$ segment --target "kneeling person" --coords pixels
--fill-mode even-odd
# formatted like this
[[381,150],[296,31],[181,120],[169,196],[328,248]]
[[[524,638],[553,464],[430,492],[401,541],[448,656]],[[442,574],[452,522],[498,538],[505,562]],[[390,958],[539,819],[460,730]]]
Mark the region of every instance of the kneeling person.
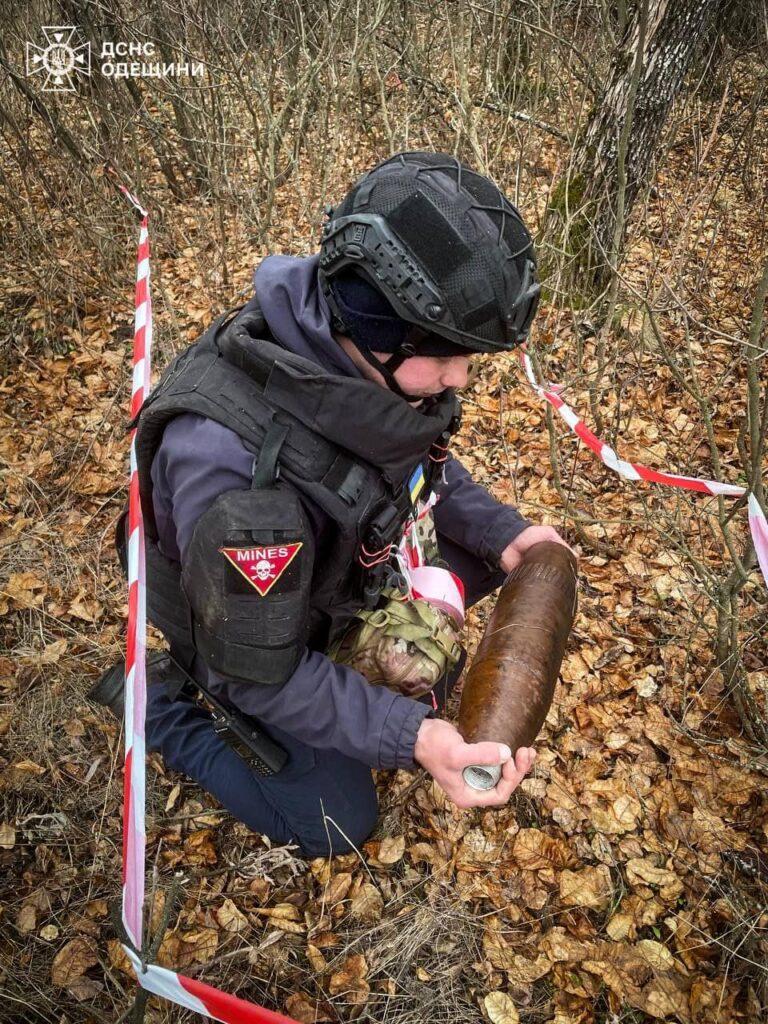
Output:
[[[513,752],[497,743],[465,744],[455,727],[437,716],[463,666],[464,652],[454,648],[446,619],[434,630],[429,619],[402,624],[443,671],[431,693],[414,698],[386,685],[372,685],[344,645],[356,623],[374,624],[403,581],[402,539],[409,529],[424,562],[449,568],[463,583],[467,606],[497,589],[531,543],[560,537],[551,527],[530,525],[513,507],[497,502],[449,452],[449,440],[461,421],[455,389],[465,386],[471,354],[509,351],[526,339],[538,299],[533,246],[517,210],[493,183],[446,154],[409,152],[384,161],[357,182],[336,210],[329,210],[319,254],[306,258],[267,256],[255,271],[253,299],[218,318],[200,340],[174,359],[138,415],[137,458],[147,546],[148,616],[168,639],[173,662],[149,673],[146,743],[172,768],[185,772],[251,828],[279,843],[295,842],[308,857],[344,851],[366,839],[379,812],[370,769],[425,768],[459,807],[504,804],[533,763],[532,747]],[[221,732],[222,710],[265,735],[267,764],[245,758],[230,730]],[[465,765],[504,763],[497,788],[481,793],[468,789],[461,775]],[[195,698],[189,680],[209,693],[215,714]],[[414,679],[403,678],[401,690],[414,693]]]

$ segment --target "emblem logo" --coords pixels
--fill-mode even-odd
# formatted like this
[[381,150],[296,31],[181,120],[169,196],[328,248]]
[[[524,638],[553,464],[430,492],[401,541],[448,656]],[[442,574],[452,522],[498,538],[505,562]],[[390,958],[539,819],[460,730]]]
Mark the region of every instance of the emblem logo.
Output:
[[78,74],[87,76],[91,75],[91,53],[90,42],[79,43],[76,26],[43,26],[41,30],[45,41],[45,47],[26,42],[26,72],[27,76],[45,72],[46,78],[40,90],[58,92],[75,91],[75,81]]
[[302,542],[281,545],[244,548],[220,548],[219,550],[240,574],[254,587],[261,596],[266,596],[302,547]]

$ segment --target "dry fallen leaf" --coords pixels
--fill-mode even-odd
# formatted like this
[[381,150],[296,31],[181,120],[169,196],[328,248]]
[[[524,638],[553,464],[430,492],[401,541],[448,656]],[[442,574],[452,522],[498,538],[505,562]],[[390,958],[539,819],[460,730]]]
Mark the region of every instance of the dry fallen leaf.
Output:
[[612,813],[620,827],[617,831],[628,831],[633,830],[637,827],[638,821],[642,814],[642,803],[630,794],[622,794],[614,800],[611,806]]
[[68,614],[72,616],[94,624],[103,613],[103,606],[93,598],[89,596],[87,591],[81,589],[76,596],[70,603],[68,607]]
[[309,865],[310,870],[312,874],[318,881],[322,885],[327,885],[330,880],[332,872],[330,863],[328,858],[314,858]]
[[332,995],[343,995],[348,1003],[360,1004],[365,1002],[370,989],[366,977],[368,968],[365,958],[362,954],[355,954],[350,956],[345,960],[341,970],[332,974],[327,988]]
[[29,933],[35,930],[37,921],[37,912],[35,907],[30,904],[25,904],[18,913],[16,922],[18,930],[23,934]]
[[104,984],[96,979],[84,976],[75,979],[66,986],[67,991],[73,998],[79,1002],[92,999],[100,993],[104,989]]
[[8,850],[14,848],[16,836],[15,829],[10,823],[4,822],[0,824],[0,849],[4,849]]
[[271,888],[270,883],[265,879],[261,877],[256,877],[250,881],[248,886],[249,892],[254,895],[260,904],[265,904],[269,899]]
[[539,942],[539,949],[548,956],[550,960],[555,962],[564,961],[576,961],[584,959],[588,954],[589,946],[570,935],[564,928],[558,926],[550,929],[543,935]]
[[599,978],[601,983],[606,986],[623,1001],[631,1001],[639,995],[638,991],[622,968],[621,961],[614,963],[604,960],[583,959],[578,966],[583,970]]
[[605,931],[614,942],[621,942],[629,938],[633,938],[636,933],[636,929],[634,919],[631,914],[618,912],[610,918],[605,927]]
[[460,844],[456,854],[456,861],[463,866],[478,864],[492,864],[498,862],[499,852],[499,844],[492,837],[487,835],[482,829],[476,828],[467,832]]
[[365,882],[357,893],[352,899],[350,905],[350,912],[352,916],[366,923],[373,923],[380,920],[384,906],[384,901],[378,889],[369,882]]
[[195,930],[178,933],[178,938],[182,944],[180,965],[186,965],[194,961],[201,963],[206,963],[215,955],[218,944],[218,931],[214,928],[204,927]]
[[279,918],[272,918],[270,921],[270,926],[280,931],[292,934],[303,935],[306,931],[306,926],[298,922]]
[[544,954],[540,954],[534,961],[516,953],[512,958],[511,966],[506,967],[507,974],[511,985],[521,988],[525,988],[548,973],[551,968],[551,962]]
[[[47,913],[51,910],[52,904],[51,895],[47,889],[41,887],[32,892],[26,901],[33,904],[37,909]],[[101,916],[106,916],[108,910],[106,901],[102,899],[97,899],[86,904],[84,910],[87,916],[93,918]],[[103,912],[98,913],[98,909],[103,906]]]
[[486,956],[493,966],[508,973],[510,984],[523,988],[548,973],[552,962],[545,954],[539,954],[534,961],[522,955],[507,941],[504,932],[504,927],[498,917],[492,917],[487,920],[483,938],[483,948]]
[[437,856],[437,852],[432,844],[421,842],[414,844],[408,848],[408,852],[414,864],[424,862],[433,864]]
[[405,835],[394,837],[387,837],[381,841],[380,847],[376,858],[380,863],[389,865],[397,863],[403,856],[405,849]]
[[180,794],[181,788],[180,784],[176,783],[171,790],[165,804],[164,811],[167,813],[172,810]]
[[353,878],[351,874],[347,872],[340,872],[332,877],[324,893],[324,898],[326,903],[329,907],[333,907],[346,898],[352,884]]
[[659,894],[663,899],[671,902],[677,899],[683,892],[683,883],[674,873],[666,869],[656,867],[649,858],[632,858],[627,861],[626,872],[628,881],[635,884],[639,882],[659,887]]
[[563,903],[567,906],[581,907],[598,910],[607,906],[613,896],[613,886],[609,868],[603,864],[586,867],[578,871],[563,870],[560,876],[560,896]]
[[44,594],[48,591],[47,583],[32,572],[13,572],[6,583],[2,586],[2,590],[15,604],[18,609],[30,609],[42,606]]
[[66,652],[68,644],[66,639],[61,639],[46,646],[40,655],[39,659],[40,663],[45,665],[54,664],[58,662],[62,655]]
[[245,930],[249,927],[249,923],[246,917],[235,905],[230,898],[226,898],[221,907],[217,909],[215,913],[216,919],[220,926],[225,930],[232,933],[238,933]]
[[177,932],[174,931],[170,932],[166,932],[162,940],[157,956],[157,963],[161,966],[173,969],[188,965],[192,959],[191,955],[182,959],[182,951],[183,945]]
[[24,760],[11,765],[10,770],[18,773],[36,776],[45,773],[46,769],[42,766],[34,762],[28,760]]
[[550,868],[560,869],[575,862],[575,858],[565,842],[557,838],[553,838],[538,829],[525,828],[520,830],[515,838],[512,851],[516,861],[520,867],[529,870],[536,870]]
[[633,685],[640,697],[649,698],[655,695],[658,690],[658,684],[650,674],[647,673],[633,681]]
[[217,853],[213,842],[214,830],[210,828],[204,828],[190,834],[184,843],[185,859],[186,863],[192,865],[214,865],[217,861]]
[[495,991],[487,994],[483,1000],[486,1013],[492,1024],[519,1024],[519,1016],[512,1000],[505,992]]
[[[698,1024],[708,1024],[719,1019],[729,1020],[736,1019],[736,1015],[733,1010],[733,1004],[737,995],[733,989],[729,992],[725,990],[720,980],[695,977],[692,982],[689,997],[690,1012],[693,1019]],[[754,993],[753,1000],[753,1005],[746,1008],[745,1015],[748,1019],[758,1019],[763,1009],[758,1002],[758,997]]]
[[314,971],[318,975],[323,974],[327,968],[327,961],[318,947],[311,943],[307,943],[307,957]]
[[72,738],[79,738],[85,735],[86,731],[85,726],[81,720],[74,718],[65,722],[63,728],[66,735]]
[[80,977],[87,969],[98,963],[98,958],[93,940],[88,937],[81,936],[71,940],[62,947],[54,958],[51,970],[51,983],[57,987],[66,987],[75,979]]
[[680,989],[670,974],[662,978],[655,979],[647,984],[643,989],[637,1002],[637,1007],[653,1017],[661,1019],[671,1017],[677,1017],[684,1022],[690,1020],[688,998],[686,992]]
[[667,971],[674,969],[674,957],[668,948],[662,944],[656,941],[648,939],[644,939],[637,942],[634,947],[645,961],[653,968],[658,971]]
[[257,908],[254,912],[260,915],[269,917],[273,919],[282,920],[296,921],[300,920],[300,913],[297,907],[290,903],[285,902],[276,905],[274,908]]
[[115,938],[107,941],[107,950],[110,965],[115,969],[123,973],[135,978],[135,975],[130,961],[119,939]]
[[295,993],[288,997],[285,1003],[286,1012],[300,1024],[318,1024],[336,1019],[322,1008],[320,1004],[312,1000],[303,993]]

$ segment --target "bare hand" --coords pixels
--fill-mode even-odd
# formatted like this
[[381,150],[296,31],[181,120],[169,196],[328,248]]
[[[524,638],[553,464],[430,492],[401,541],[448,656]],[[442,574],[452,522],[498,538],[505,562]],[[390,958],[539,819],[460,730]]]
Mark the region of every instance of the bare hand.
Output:
[[543,541],[550,541],[563,544],[578,558],[577,554],[560,535],[554,527],[543,525],[532,525],[527,527],[506,547],[502,553],[499,565],[503,572],[509,573],[521,563],[523,554],[532,546]]
[[[451,723],[438,719],[424,719],[419,729],[414,752],[414,759],[426,769],[453,803],[460,808],[501,806],[507,803],[511,795],[533,765],[536,755],[533,747],[520,747],[513,758],[509,746],[491,741],[471,744],[465,742],[456,728]],[[483,791],[476,790],[465,783],[462,773],[464,768],[471,765],[496,765],[503,764],[501,777],[494,788]]]

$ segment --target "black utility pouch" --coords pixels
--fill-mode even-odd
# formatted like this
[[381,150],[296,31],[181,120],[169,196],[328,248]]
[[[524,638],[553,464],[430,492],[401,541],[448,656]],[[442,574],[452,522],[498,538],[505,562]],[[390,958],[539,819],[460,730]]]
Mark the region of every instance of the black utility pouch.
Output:
[[191,624],[195,647],[210,667],[225,676],[260,684],[282,684],[292,675],[306,646],[309,630],[309,612],[315,539],[297,493],[280,481],[264,488],[228,491],[221,495],[197,522],[182,568],[182,586],[191,609]]

